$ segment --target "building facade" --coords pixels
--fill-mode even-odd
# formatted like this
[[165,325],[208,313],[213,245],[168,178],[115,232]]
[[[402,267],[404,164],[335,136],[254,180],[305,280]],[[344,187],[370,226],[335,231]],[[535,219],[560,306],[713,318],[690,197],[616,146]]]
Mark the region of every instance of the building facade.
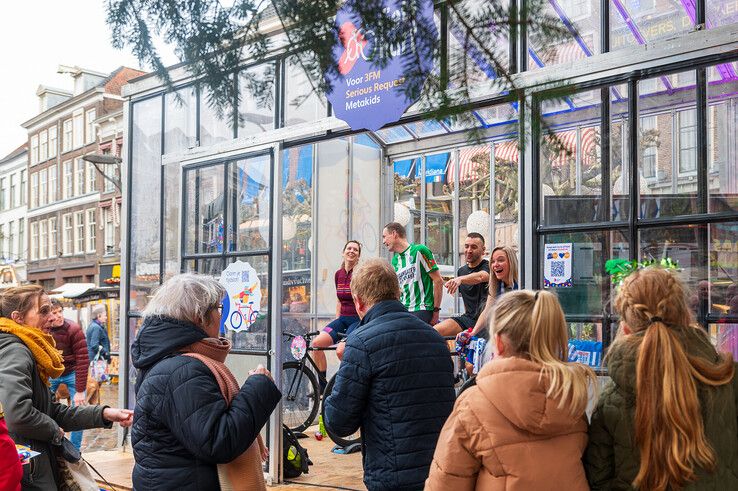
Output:
[[26,219],[28,160],[27,144],[24,143],[0,161],[0,289],[21,284],[26,281],[27,237],[27,226]]
[[122,142],[121,116],[122,100],[119,93],[123,84],[143,72],[121,66],[110,75],[74,67],[61,67],[59,71],[69,73],[75,83],[73,93],[41,86],[38,90],[40,113],[22,125],[28,132],[28,216],[27,230],[28,252],[28,281],[52,290],[66,283],[94,283],[100,285],[110,284],[115,273],[119,274],[119,247],[119,232],[120,190],[108,183],[120,172],[115,165],[94,164],[83,159],[86,155],[106,152],[119,155]]

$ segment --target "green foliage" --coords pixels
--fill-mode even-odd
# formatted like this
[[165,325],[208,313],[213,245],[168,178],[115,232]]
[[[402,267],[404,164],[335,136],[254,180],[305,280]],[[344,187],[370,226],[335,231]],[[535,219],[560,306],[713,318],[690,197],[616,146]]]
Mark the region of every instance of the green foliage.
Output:
[[[333,20],[342,0],[233,0],[229,2],[218,0],[104,0],[114,47],[128,47],[144,66],[149,67],[172,89],[172,81],[153,41],[160,39],[174,46],[175,53],[206,89],[207,101],[219,114],[234,118],[233,103],[240,96],[232,77],[244,59],[262,60],[271,54],[271,40],[263,34],[262,21],[277,18],[284,28],[289,51],[295,53],[295,60],[309,75],[315,91],[323,93],[330,89],[323,74],[338,74],[333,48],[339,42],[337,29]],[[403,86],[408,95],[418,98],[418,107],[435,119],[474,123],[466,105],[470,100],[470,89],[491,81],[487,75],[480,76],[478,65],[491,67],[497,75],[491,82],[499,93],[507,92],[514,99],[517,87],[508,63],[507,40],[524,28],[545,46],[551,46],[569,34],[557,16],[547,12],[548,0],[528,0],[524,9],[518,13],[512,2],[497,0],[448,0],[439,7],[448,14],[457,56],[448,56],[448,62],[442,65],[441,40],[432,35],[432,27],[419,22],[417,13],[425,0],[404,0],[402,7],[404,16],[392,19],[384,10],[383,0],[346,0],[363,18],[363,27],[374,32],[385,46],[396,46],[405,41],[409,32],[417,32],[420,41],[414,44],[413,56],[417,59],[436,58],[438,68],[424,80],[419,75],[420,63],[410,60],[403,69],[406,82]],[[271,90],[271,84],[251,79],[247,82],[257,99],[269,97],[259,92]],[[389,50],[381,50],[374,60],[381,67],[389,61]],[[466,54],[474,51],[476,59],[472,61]]]
[[611,276],[611,280],[614,285],[620,286],[625,278],[637,269],[641,269],[656,265],[660,266],[666,269],[678,269],[678,263],[670,258],[664,258],[660,260],[651,259],[643,261],[620,259],[611,259],[605,262],[605,271]]

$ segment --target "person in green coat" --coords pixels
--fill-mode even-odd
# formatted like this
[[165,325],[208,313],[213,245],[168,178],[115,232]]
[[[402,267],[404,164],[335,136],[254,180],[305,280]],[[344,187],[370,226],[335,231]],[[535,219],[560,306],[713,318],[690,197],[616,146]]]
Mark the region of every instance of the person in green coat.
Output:
[[655,267],[635,271],[625,279],[615,300],[615,307],[621,317],[621,331],[610,349],[606,361],[611,380],[599,399],[590,424],[588,445],[584,459],[589,484],[593,490],[673,490],[715,490],[738,489],[738,387],[734,378],[735,366],[731,355],[718,353],[703,330],[695,325],[687,304],[684,285],[672,271]]

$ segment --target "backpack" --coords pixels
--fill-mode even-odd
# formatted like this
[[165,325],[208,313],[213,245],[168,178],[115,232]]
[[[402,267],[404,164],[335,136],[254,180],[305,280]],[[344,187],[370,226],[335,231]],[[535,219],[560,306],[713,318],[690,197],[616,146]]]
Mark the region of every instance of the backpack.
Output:
[[312,463],[308,456],[307,450],[301,446],[296,436],[287,426],[283,424],[283,474],[284,478],[293,478],[298,477],[303,473],[309,473],[308,465]]

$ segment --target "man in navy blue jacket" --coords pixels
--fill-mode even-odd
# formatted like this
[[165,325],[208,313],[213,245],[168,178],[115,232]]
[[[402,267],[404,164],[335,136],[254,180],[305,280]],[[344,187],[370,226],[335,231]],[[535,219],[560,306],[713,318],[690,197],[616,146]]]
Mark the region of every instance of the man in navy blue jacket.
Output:
[[325,403],[326,425],[339,435],[349,435],[361,428],[364,482],[369,490],[423,490],[439,434],[454,405],[454,380],[451,358],[445,341],[432,327],[409,313],[399,301],[400,293],[397,277],[391,265],[385,259],[368,259],[354,271],[350,287],[361,323],[347,338],[344,356],[333,391]]

